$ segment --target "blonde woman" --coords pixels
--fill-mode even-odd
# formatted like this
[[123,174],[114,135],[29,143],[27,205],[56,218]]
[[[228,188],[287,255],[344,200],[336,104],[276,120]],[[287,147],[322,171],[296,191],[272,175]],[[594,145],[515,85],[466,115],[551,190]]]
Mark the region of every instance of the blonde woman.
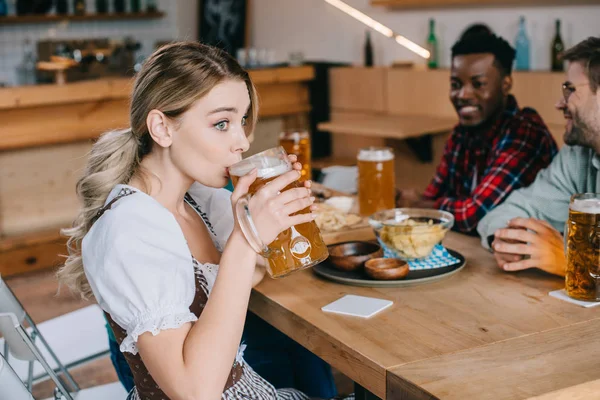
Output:
[[[257,96],[249,76],[229,55],[217,49],[196,43],[177,43],[163,47],[150,56],[137,76],[131,101],[131,129],[106,133],[93,146],[85,173],[76,187],[84,206],[72,229],[68,230],[70,255],[59,274],[61,281],[86,297],[93,294],[104,311],[133,373],[135,385],[128,399],[306,399],[306,395],[294,390],[277,390],[253,371],[245,362],[240,343],[251,287],[262,279],[264,271],[256,266],[257,258],[233,219],[232,205],[245,193],[255,178],[255,171],[241,178],[233,194],[223,189],[228,181],[228,167],[240,160],[249,145],[247,137],[254,129],[257,117]],[[298,178],[300,165],[296,163],[295,169],[277,178],[252,197],[249,207],[261,239],[267,243],[288,227],[315,218],[310,214],[290,215],[313,204],[308,186],[277,193]]]

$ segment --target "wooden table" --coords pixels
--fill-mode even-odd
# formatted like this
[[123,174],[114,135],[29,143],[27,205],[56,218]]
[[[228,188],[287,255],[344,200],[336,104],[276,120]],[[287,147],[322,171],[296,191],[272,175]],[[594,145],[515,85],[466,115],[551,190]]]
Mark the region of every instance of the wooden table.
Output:
[[[253,292],[249,306],[252,311],[380,398],[386,397],[388,375],[399,375],[394,381],[403,383],[405,387],[429,388],[430,378],[440,376],[440,387],[451,380],[444,378],[453,371],[435,366],[439,358],[453,367],[466,357],[472,358],[458,373],[463,383],[470,381],[469,373],[478,372],[478,366],[488,367],[481,360],[491,357],[490,363],[503,374],[502,364],[493,364],[494,358],[508,348],[520,355],[524,343],[542,345],[533,335],[543,333],[539,340],[547,340],[544,354],[557,350],[556,357],[561,356],[565,344],[547,331],[569,333],[573,339],[572,347],[577,345],[576,333],[586,322],[600,317],[600,308],[585,309],[548,296],[548,292],[563,287],[563,280],[537,271],[506,273],[497,268],[493,256],[481,247],[478,239],[450,232],[445,241],[445,245],[462,253],[467,259],[467,266],[457,274],[441,282],[406,288],[365,288],[343,285],[321,279],[309,271],[302,271],[280,280],[264,280]],[[320,308],[346,294],[353,294],[394,300],[393,306],[370,319],[360,319],[323,313]],[[548,391],[583,382],[583,379],[566,379],[564,385],[556,381],[548,383],[543,389]],[[487,375],[469,390],[485,391],[490,383]],[[584,377],[588,380],[600,378],[600,368],[596,368]],[[506,347],[492,347],[506,340]],[[531,363],[535,364],[537,355],[533,351]],[[512,372],[517,371],[520,364],[514,363]],[[580,353],[588,359],[597,355]],[[367,231],[358,231],[364,240]],[[525,342],[507,342],[519,338]],[[424,368],[430,375],[420,375]],[[536,386],[527,379],[524,384]],[[432,397],[402,397],[407,398],[436,398]],[[409,378],[403,381],[405,372]]]

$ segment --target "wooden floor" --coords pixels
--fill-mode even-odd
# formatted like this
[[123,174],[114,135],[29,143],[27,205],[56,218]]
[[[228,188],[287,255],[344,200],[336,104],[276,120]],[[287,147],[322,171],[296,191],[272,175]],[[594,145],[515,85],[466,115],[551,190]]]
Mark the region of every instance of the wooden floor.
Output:
[[[21,302],[36,323],[40,323],[47,320],[90,305],[90,301],[85,301],[72,295],[66,288],[58,292],[58,285],[53,271],[42,271],[13,277],[6,278],[6,282]],[[116,373],[109,358],[105,357],[74,369],[70,371],[81,388],[86,388],[113,382],[118,380]],[[34,386],[33,395],[36,399],[52,398],[54,386],[51,382],[45,381]],[[340,393],[350,393],[352,389],[352,382],[339,372],[334,371],[335,379]]]

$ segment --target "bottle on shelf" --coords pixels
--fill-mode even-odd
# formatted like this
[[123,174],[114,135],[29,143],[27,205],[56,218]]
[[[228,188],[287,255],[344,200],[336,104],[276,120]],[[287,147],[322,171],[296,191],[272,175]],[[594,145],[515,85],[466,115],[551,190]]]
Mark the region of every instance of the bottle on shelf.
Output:
[[117,13],[123,13],[125,12],[126,4],[125,0],[114,0],[114,12]]
[[530,69],[530,41],[527,35],[526,30],[525,17],[521,15],[519,23],[519,28],[515,43],[516,55],[516,66],[515,64],[517,70],[525,71]]
[[104,14],[108,13],[109,3],[108,5],[108,0],[96,0],[95,3],[96,9],[96,13],[100,14]]
[[564,43],[561,37],[560,31],[561,23],[560,19],[556,19],[555,24],[555,30],[556,30],[551,49],[551,71],[564,71],[564,65],[562,57],[565,47]]
[[32,85],[36,83],[36,59],[34,54],[33,45],[29,39],[24,40],[23,53],[23,58],[22,62],[18,65],[17,70],[17,81],[19,85]]
[[141,10],[141,0],[131,0],[130,4],[130,8],[132,13],[139,13]]
[[8,5],[6,0],[0,0],[0,17],[3,17],[8,15]]
[[86,9],[85,0],[75,0],[73,8],[75,16],[76,15],[83,15],[86,13]]
[[428,61],[428,67],[432,69],[438,68],[438,44],[437,39],[435,33],[435,21],[432,17],[429,21],[429,33],[427,41],[427,47],[430,53],[430,57]]
[[60,15],[64,15],[68,14],[69,8],[68,4],[68,0],[56,0],[55,7],[56,5],[56,13]]
[[364,65],[368,67],[372,67],[374,63],[373,56],[373,49],[371,41],[370,31],[367,30],[366,33],[364,51]]
[[154,13],[158,11],[157,7],[156,0],[147,0],[146,2],[146,6],[147,12],[152,13]]

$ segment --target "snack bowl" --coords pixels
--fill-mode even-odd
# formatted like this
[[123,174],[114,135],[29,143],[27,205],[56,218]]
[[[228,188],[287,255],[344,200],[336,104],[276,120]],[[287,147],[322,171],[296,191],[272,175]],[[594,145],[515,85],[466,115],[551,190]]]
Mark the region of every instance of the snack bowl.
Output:
[[329,260],[333,266],[342,271],[352,271],[362,268],[365,262],[373,258],[382,257],[383,253],[381,246],[374,242],[362,241],[349,241],[328,246],[329,254]]
[[453,215],[444,211],[428,209],[398,208],[378,212],[369,217],[369,223],[374,230],[378,240],[384,249],[386,257],[408,260],[421,259],[429,256],[436,245],[441,242],[454,223]]
[[401,259],[389,258],[374,258],[366,261],[364,268],[366,274],[372,278],[378,280],[398,280],[404,278],[409,272],[409,266],[407,262]]

